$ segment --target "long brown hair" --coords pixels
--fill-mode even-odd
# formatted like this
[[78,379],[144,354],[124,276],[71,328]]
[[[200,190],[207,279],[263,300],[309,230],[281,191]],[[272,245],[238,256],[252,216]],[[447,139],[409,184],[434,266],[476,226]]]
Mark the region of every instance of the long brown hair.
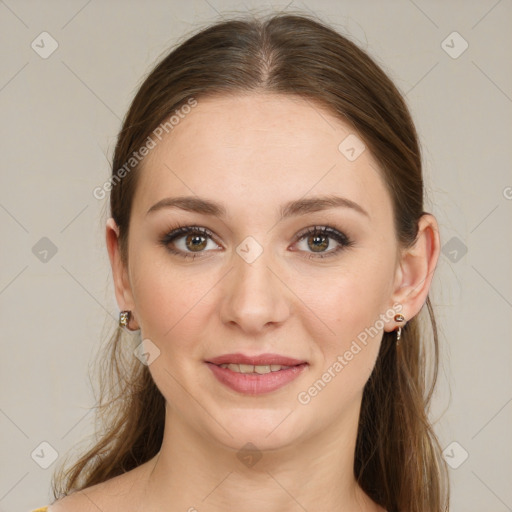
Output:
[[[117,140],[109,185],[111,214],[119,227],[122,256],[127,262],[127,243],[132,202],[141,164],[130,160],[159,125],[193,99],[199,101],[206,96],[257,91],[300,96],[325,108],[354,129],[363,140],[378,162],[392,199],[397,237],[403,247],[411,246],[416,239],[419,219],[423,214],[423,185],[421,155],[416,131],[404,99],[382,69],[361,49],[320,20],[309,15],[280,14],[259,18],[252,15],[213,24],[190,37],[165,56],[143,82],[130,107]],[[397,347],[394,333],[384,333],[375,368],[364,389],[355,455],[354,474],[362,489],[376,502],[391,512],[440,512],[448,510],[449,485],[445,461],[428,416],[431,397],[437,379],[439,352],[437,329],[431,303],[427,298],[426,307],[431,327],[429,333],[424,334],[418,317],[411,319],[403,329],[401,345]],[[104,426],[93,447],[66,471],[54,477],[53,493],[56,499],[124,473],[151,459],[160,449],[163,437],[165,400],[155,385],[147,368],[123,348],[125,334],[118,328],[102,355],[101,388],[98,410]]]

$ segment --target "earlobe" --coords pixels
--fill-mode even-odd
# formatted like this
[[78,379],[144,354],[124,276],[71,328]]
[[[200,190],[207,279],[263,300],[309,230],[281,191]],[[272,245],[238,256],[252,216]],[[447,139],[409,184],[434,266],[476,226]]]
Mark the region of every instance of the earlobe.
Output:
[[418,223],[418,233],[415,243],[410,247],[403,250],[397,272],[397,281],[395,291],[393,295],[394,301],[403,305],[402,313],[407,321],[417,315],[426,301],[439,256],[440,248],[439,231],[437,222],[434,216],[426,213],[422,215]]

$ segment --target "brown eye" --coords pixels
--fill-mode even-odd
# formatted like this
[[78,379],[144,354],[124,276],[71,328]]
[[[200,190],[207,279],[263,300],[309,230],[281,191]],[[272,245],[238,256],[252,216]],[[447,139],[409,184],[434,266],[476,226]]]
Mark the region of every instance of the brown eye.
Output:
[[308,242],[308,246],[315,252],[321,252],[328,248],[329,244],[329,237],[322,235],[311,235],[307,237]]
[[[300,249],[310,253],[309,258],[321,258],[333,256],[337,254],[344,249],[352,246],[353,242],[348,236],[334,228],[327,226],[314,226],[301,233],[297,238],[297,242],[304,242],[306,247]],[[335,247],[331,247],[331,242],[335,242],[332,245]]]
[[173,254],[186,258],[193,258],[201,256],[204,253],[210,252],[207,249],[209,243],[213,244],[213,248],[220,248],[213,240],[213,235],[205,228],[194,226],[189,226],[185,227],[179,227],[173,230],[160,239],[160,243],[167,248],[167,250]]
[[193,251],[200,251],[206,247],[207,243],[207,239],[205,236],[196,234],[189,234],[185,239],[185,246]]

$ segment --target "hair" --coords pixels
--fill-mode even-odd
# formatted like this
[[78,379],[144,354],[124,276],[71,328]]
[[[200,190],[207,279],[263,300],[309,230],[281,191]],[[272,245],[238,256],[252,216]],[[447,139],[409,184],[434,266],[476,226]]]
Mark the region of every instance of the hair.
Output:
[[[193,98],[198,101],[208,96],[235,95],[256,92],[301,97],[328,111],[351,127],[365,143],[380,166],[380,171],[392,199],[395,230],[400,247],[410,247],[416,241],[419,220],[424,214],[422,165],[417,133],[404,99],[389,77],[368,54],[328,25],[310,15],[276,14],[265,17],[249,15],[215,23],[195,33],[166,54],[143,81],[126,115],[117,140],[112,163],[112,178],[121,176],[119,172],[160,124]],[[410,319],[402,330],[402,342],[397,346],[394,333],[384,332],[376,364],[363,392],[354,463],[354,475],[361,488],[377,503],[390,512],[439,512],[448,510],[449,500],[448,474],[439,443],[428,417],[431,399],[438,374],[439,346],[436,323],[431,303],[427,297],[426,304],[431,333],[423,334],[420,315]],[[94,445],[64,473],[53,477],[53,492],[56,499],[105,481],[139,466],[157,454],[161,447],[165,417],[165,400],[155,384],[147,367],[133,357],[123,356],[122,330],[118,328],[105,349],[98,414],[105,429]],[[127,244],[132,204],[142,163],[136,164],[110,187],[110,213],[120,229],[119,241],[123,262],[128,260]],[[431,340],[431,350],[427,350],[427,340]]]

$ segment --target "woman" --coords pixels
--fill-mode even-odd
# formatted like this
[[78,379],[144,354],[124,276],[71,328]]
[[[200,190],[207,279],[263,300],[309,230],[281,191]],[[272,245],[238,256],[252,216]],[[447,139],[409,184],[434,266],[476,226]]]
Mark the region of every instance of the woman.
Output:
[[[109,395],[104,395],[105,430],[95,446],[53,484],[56,500],[49,512],[138,510],[151,511],[285,510],[438,512],[448,510],[448,482],[439,444],[428,419],[428,408],[437,372],[438,344],[435,321],[428,294],[439,253],[437,220],[423,209],[421,157],[416,132],[404,100],[390,80],[368,55],[323,23],[306,16],[280,15],[267,18],[223,21],[197,33],[167,55],[144,81],[128,112],[116,145],[111,179],[95,191],[97,198],[110,191],[111,216],[105,228],[121,324],[111,343],[106,375],[114,376]],[[433,374],[429,387],[426,376],[427,337],[421,333],[418,316],[426,307],[433,330]]]

